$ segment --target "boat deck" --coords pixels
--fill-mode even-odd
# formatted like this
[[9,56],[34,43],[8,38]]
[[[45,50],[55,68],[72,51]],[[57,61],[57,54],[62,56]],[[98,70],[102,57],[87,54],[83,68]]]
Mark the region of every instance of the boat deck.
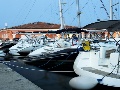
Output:
[[113,78],[120,79],[120,75],[115,74],[103,71],[90,67],[83,67],[82,69],[86,71],[90,71],[89,72],[101,75]]

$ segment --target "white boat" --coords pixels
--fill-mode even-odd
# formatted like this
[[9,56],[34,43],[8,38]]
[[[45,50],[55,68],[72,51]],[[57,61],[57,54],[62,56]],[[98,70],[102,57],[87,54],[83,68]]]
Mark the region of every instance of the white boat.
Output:
[[[100,42],[99,40],[95,42],[93,41],[92,40],[89,46],[87,43],[83,44],[83,47],[84,51],[79,51],[79,53],[74,62],[73,68],[75,72],[78,76],[79,77],[72,78],[69,83],[71,87],[75,88],[76,89],[81,89],[79,90],[88,89],[86,90],[94,88],[98,83],[104,85],[116,87],[120,87],[120,54],[120,38],[109,38],[111,39],[104,41],[106,42]],[[90,48],[88,51],[87,48]]]
[[[28,55],[28,51],[29,53],[30,51],[38,48],[41,47],[41,46],[43,43],[40,37],[36,38],[34,38],[29,35],[25,35],[25,36],[20,38],[17,44],[13,46],[10,48],[9,49],[9,53],[13,55],[20,55],[19,52],[21,52],[25,54],[26,52]],[[39,38],[39,42],[38,40]]]
[[[76,74],[80,76],[74,78],[69,81],[71,82],[69,82],[71,86],[78,89],[78,88],[81,89],[90,89],[97,85],[99,83],[104,85],[116,87],[120,87],[120,78],[119,80],[120,74],[119,59],[120,55],[120,46],[116,46],[116,44],[115,42],[111,43],[112,42],[108,43],[104,43],[100,44],[99,43],[100,47],[91,47],[91,50],[86,52],[87,51],[80,51],[78,55],[75,60],[73,68]],[[84,80],[84,82],[82,81],[80,80]]]
[[28,44],[24,44],[24,45],[25,46],[16,52],[23,56],[25,55],[25,56],[29,54],[31,52],[39,48],[43,47],[43,43],[44,44],[46,43],[42,40],[45,38],[41,36],[39,37],[35,37],[30,40],[29,40]]
[[[118,37],[116,38],[110,38],[106,40],[107,39],[102,39],[107,41],[103,42],[101,42],[100,43],[99,38],[95,42],[91,40],[91,41],[90,45],[84,44],[83,45],[84,51],[79,51],[79,53],[74,62],[73,68],[75,72],[78,76],[71,79],[69,83],[71,87],[72,87],[76,89],[81,89],[79,90],[88,89],[86,90],[94,88],[98,83],[103,85],[116,87],[120,87],[120,69],[119,65],[120,67],[120,38]],[[89,46],[90,50],[86,50]],[[119,26],[116,26],[112,28],[115,28]],[[109,32],[109,35],[112,36]],[[98,30],[94,30],[97,31],[98,33]],[[107,21],[106,24],[108,24]],[[104,29],[104,26],[103,27]]]
[[69,49],[75,49],[76,50],[78,46],[78,45],[71,46],[70,42],[65,41],[64,39],[61,39],[55,42],[56,43],[51,43],[47,45],[46,45],[43,47],[36,50],[32,52],[28,55],[30,57],[43,55],[48,54],[54,53],[62,50]]

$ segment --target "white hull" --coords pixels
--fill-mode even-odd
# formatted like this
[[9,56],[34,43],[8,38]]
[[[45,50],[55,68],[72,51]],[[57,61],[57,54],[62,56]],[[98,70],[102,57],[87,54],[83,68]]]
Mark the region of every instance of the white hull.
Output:
[[36,38],[34,38],[30,36],[22,38],[21,38],[18,43],[10,48],[9,49],[9,53],[13,55],[20,55],[19,52],[23,53],[22,52],[24,53],[29,52],[32,50],[34,50],[40,47],[42,46],[40,45],[44,45],[43,44],[42,40],[40,44],[37,40],[37,39],[41,40],[40,37]]
[[[98,48],[100,49],[93,50],[86,52],[82,51],[84,52],[79,52],[79,53],[74,63],[74,66],[73,66],[75,73],[82,76],[86,76],[91,77],[97,80],[98,82],[99,83],[104,85],[116,87],[120,87],[120,78],[119,80],[120,74],[120,68],[116,65],[118,64],[119,52],[115,52],[114,50],[118,49],[116,48],[118,47],[113,44],[111,45],[106,46],[108,45],[106,45],[102,47]],[[113,53],[112,51],[113,49]]]
[[[100,79],[101,81],[98,81],[99,84],[107,85],[107,86],[120,87],[120,80],[119,77],[120,77],[120,75],[114,75],[115,76],[111,75],[111,77],[108,75],[107,74],[109,74],[110,72],[107,72],[107,74],[106,75],[103,75],[99,73],[98,75],[97,73],[93,73],[94,72],[86,71],[86,70],[84,70],[82,68],[81,69],[79,69],[79,72],[80,72],[81,76],[91,77],[97,80]],[[112,76],[113,76],[113,77]],[[104,77],[104,78],[103,77]],[[102,78],[103,78],[103,79]],[[102,79],[102,80],[101,79]]]
[[17,50],[13,49],[14,50],[10,50],[9,53],[12,55],[20,55]]
[[43,48],[40,48],[34,51],[29,54],[30,57],[34,56],[38,56],[42,55],[56,52],[62,50],[66,49],[64,48],[53,48],[47,47],[49,48],[45,47],[41,47]]
[[61,48],[59,48],[52,46],[53,47],[45,46],[36,50],[32,52],[28,55],[29,57],[36,56],[40,56],[41,55],[53,53],[59,51],[69,48],[77,49],[78,45],[76,45],[74,46]]
[[24,48],[23,49],[18,51],[18,52],[23,53],[27,52],[28,53],[29,53],[39,48],[41,48],[41,45],[37,45],[39,46],[31,46]]

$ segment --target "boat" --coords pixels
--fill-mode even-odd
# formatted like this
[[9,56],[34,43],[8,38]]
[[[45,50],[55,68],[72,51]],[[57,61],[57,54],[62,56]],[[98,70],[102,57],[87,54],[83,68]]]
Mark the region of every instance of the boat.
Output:
[[[73,72],[73,68],[72,68],[75,57],[78,55],[78,50],[77,50],[80,45],[79,41],[80,39],[76,42],[76,40],[74,43],[72,38],[71,41],[71,42],[66,41],[63,37],[64,33],[65,34],[80,34],[82,32],[87,32],[83,30],[82,31],[80,27],[76,28],[73,28],[65,29],[63,23],[63,18],[62,11],[61,0],[59,0],[60,9],[60,13],[61,25],[60,30],[55,31],[54,33],[59,34],[61,34],[62,36],[62,38],[55,42],[54,44],[52,43],[43,47],[32,52],[27,56],[31,58],[26,59],[28,60],[23,61],[28,64],[37,66],[41,68],[43,68],[49,70],[72,70]],[[70,68],[66,68],[66,66],[68,67]],[[79,19],[79,14],[78,17]],[[50,33],[52,33],[51,31]]]
[[[38,48],[41,47],[42,43],[43,45],[41,38],[42,37],[35,38],[30,35],[26,35],[22,37],[21,37],[18,42],[18,43],[13,46],[9,48],[9,53],[12,55],[20,55],[21,54],[25,56],[28,55],[28,54],[30,51]],[[38,41],[38,39],[39,39],[39,40]],[[40,43],[40,41],[41,41],[41,42]]]
[[95,87],[98,84],[109,86],[117,88],[118,87],[119,89],[120,85],[120,66],[120,40],[119,36],[117,37],[113,37],[114,31],[115,33],[119,32],[119,28],[120,22],[119,20],[110,20],[106,21],[103,21],[90,24],[84,27],[84,28],[87,27],[97,29],[92,31],[98,31],[98,29],[105,30],[107,30],[108,34],[108,39],[102,39],[107,41],[101,43],[99,39],[98,42],[97,41],[95,46],[92,42],[90,45],[90,50],[87,50],[87,52],[84,48],[84,51],[80,51],[78,55],[75,60],[74,65],[73,63],[73,68],[75,72],[78,76],[71,79],[69,83],[71,87],[75,88],[76,89],[91,89]]
[[114,38],[116,37],[113,36],[114,32],[119,32],[120,21],[118,20],[113,20],[113,9],[112,0],[110,0],[110,20],[106,21],[102,21],[89,24],[82,28],[86,29],[95,31],[102,30],[106,30],[108,34],[107,34],[105,39],[103,39],[107,41],[103,42],[100,43],[98,39],[97,45],[98,43],[97,47],[96,45],[90,45],[90,50],[88,50],[86,51],[84,47],[84,51],[80,51],[78,55],[75,60],[74,65],[73,63],[73,68],[75,72],[78,76],[73,78],[69,81],[69,85],[73,88],[76,89],[85,90],[92,89],[98,85],[99,84],[106,86],[113,87],[115,87],[115,89],[120,88],[120,68],[120,38],[118,37]]
[[[100,47],[91,47],[91,50],[87,52],[85,51],[80,51],[78,55],[75,60],[74,65],[73,67],[76,74],[79,75],[78,77],[74,78],[70,81],[70,84],[76,81],[78,84],[79,83],[81,79],[81,78],[85,77],[84,78],[92,78],[95,86],[98,83],[109,86],[118,87],[120,87],[119,82],[120,84],[120,78],[119,80],[120,75],[119,60],[120,53],[119,49],[120,51],[120,46],[115,46],[117,45],[113,42],[112,46],[111,43],[107,44],[104,44]],[[94,85],[92,83],[90,84],[90,83],[92,80],[90,82],[89,79],[88,80],[89,85],[87,86],[91,85],[92,86],[88,88],[90,88]],[[78,79],[78,82],[77,81],[76,79]],[[84,84],[86,84],[85,82]]]
[[[71,43],[67,41],[64,40],[66,39],[60,39],[54,42],[55,43],[50,43],[46,45],[44,45],[44,46],[40,48],[35,50],[28,55],[29,57],[38,56],[46,54],[48,54],[60,51],[61,50],[63,50],[68,48],[71,49],[69,48],[74,49],[76,49],[78,45],[77,44],[75,45],[76,44],[72,45],[71,44],[73,43]],[[76,43],[77,43],[77,42],[76,41]]]
[[44,36],[39,36],[35,37],[29,40],[29,42],[27,46],[26,45],[25,43],[22,49],[21,47],[21,49],[16,52],[20,54],[19,55],[23,56],[27,56],[30,52],[34,51],[39,48],[43,47],[44,44],[46,44],[47,40],[46,41]]
[[[48,45],[44,45],[44,46],[34,51],[29,54],[27,60],[23,61],[27,64],[31,65],[40,66],[42,65],[41,69],[42,68],[47,70],[58,70],[62,70],[62,71],[67,69],[68,70],[73,70],[73,68],[72,68],[75,57],[78,55],[78,50],[77,50],[79,45],[77,40],[75,45],[75,43],[72,43],[72,40],[75,40],[73,39],[70,40],[71,42],[66,41],[66,39],[61,38],[53,43],[49,43]],[[75,28],[73,29],[65,29],[56,31],[56,33],[59,32],[59,33],[64,32],[68,33],[72,32],[70,33],[77,32],[77,31],[79,32],[77,33],[82,32],[84,31],[79,28]],[[67,66],[66,65],[70,68],[63,68]],[[50,69],[50,67],[54,67],[56,68],[52,68]]]
[[[47,54],[47,55],[49,54],[51,55],[55,53],[60,54],[59,52],[65,53],[67,52],[66,50],[70,51],[72,52],[70,53],[75,52],[77,51],[77,47],[78,47],[80,43],[79,44],[79,40],[75,41],[77,40],[75,38],[70,40],[71,41],[64,40],[66,39],[62,37],[64,37],[64,34],[72,34],[74,35],[82,33],[80,32],[85,32],[84,30],[80,30],[82,29],[78,26],[77,28],[65,28],[64,24],[63,15],[62,5],[61,0],[59,0],[60,17],[61,26],[59,30],[52,32],[46,32],[48,33],[52,33],[61,34],[61,38],[55,42],[45,46],[36,50],[32,52],[27,56],[31,57],[35,57],[33,56],[39,57],[39,56]],[[78,15],[79,20],[80,18],[79,16],[81,15]],[[59,59],[62,59],[60,56]],[[79,13],[79,8],[78,10]],[[54,58],[55,60],[55,55]],[[79,5],[77,6],[79,7]]]

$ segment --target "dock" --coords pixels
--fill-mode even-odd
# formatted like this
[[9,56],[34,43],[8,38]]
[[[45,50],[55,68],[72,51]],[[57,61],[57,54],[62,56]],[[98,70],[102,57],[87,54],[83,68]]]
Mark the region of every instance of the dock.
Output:
[[14,71],[10,68],[2,63],[0,63],[0,90],[44,90],[42,89],[27,79],[18,73]]

